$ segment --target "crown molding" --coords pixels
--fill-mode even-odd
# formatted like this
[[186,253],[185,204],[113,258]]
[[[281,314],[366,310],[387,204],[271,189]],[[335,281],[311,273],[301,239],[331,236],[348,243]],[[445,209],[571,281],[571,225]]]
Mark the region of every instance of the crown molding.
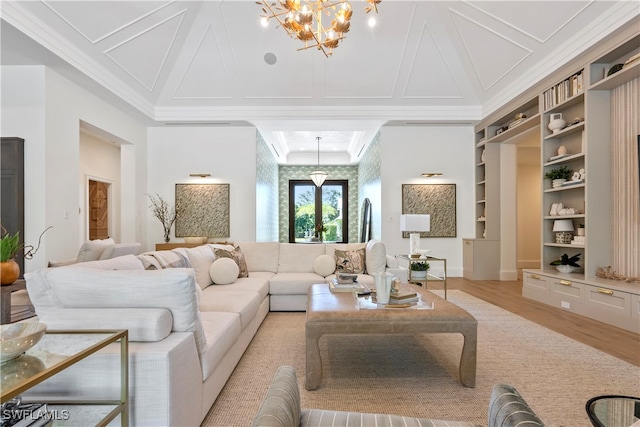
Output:
[[287,120],[298,119],[321,120],[381,120],[385,121],[396,120],[410,120],[444,122],[449,121],[476,121],[481,119],[481,107],[477,105],[470,106],[429,106],[407,107],[364,107],[360,106],[346,107],[311,107],[307,108],[293,107],[265,107],[261,108],[247,107],[156,107],[154,119],[159,122],[168,121],[181,121],[226,120],[230,121],[243,120],[251,121],[258,120]]

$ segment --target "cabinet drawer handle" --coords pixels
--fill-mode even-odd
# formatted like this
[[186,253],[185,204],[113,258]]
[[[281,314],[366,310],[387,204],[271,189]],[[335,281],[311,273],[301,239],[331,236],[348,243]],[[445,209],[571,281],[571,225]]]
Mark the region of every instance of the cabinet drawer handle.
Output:
[[530,278],[535,279],[540,279],[540,275],[536,274],[532,274],[531,273]]
[[612,290],[600,288],[598,290],[599,294],[600,293],[608,295],[613,295],[614,292]]
[[565,280],[561,280],[559,283],[566,286],[571,286],[573,282]]

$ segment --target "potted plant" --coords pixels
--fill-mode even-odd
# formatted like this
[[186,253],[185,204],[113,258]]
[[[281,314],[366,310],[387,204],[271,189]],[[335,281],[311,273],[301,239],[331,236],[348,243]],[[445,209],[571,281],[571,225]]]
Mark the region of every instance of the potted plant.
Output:
[[425,261],[414,261],[410,262],[411,276],[412,279],[420,280],[424,280],[430,267],[429,263]]
[[562,185],[562,183],[566,181],[572,177],[573,171],[565,165],[558,168],[553,169],[549,171],[545,174],[545,178],[550,179],[553,187],[558,187]]
[[577,263],[580,259],[581,254],[577,254],[571,257],[569,257],[566,253],[561,256],[561,258],[554,261],[549,264],[555,266],[557,270],[563,273],[569,273],[573,272],[576,268],[580,268],[580,265]]
[[16,281],[20,275],[20,269],[18,264],[15,260],[15,257],[21,249],[25,248],[24,259],[31,259],[36,253],[40,246],[41,239],[44,234],[51,226],[46,228],[41,234],[38,241],[38,245],[35,249],[32,245],[24,245],[20,243],[19,230],[12,234],[7,231],[5,227],[0,225],[2,229],[2,235],[0,235],[0,285],[9,285]]

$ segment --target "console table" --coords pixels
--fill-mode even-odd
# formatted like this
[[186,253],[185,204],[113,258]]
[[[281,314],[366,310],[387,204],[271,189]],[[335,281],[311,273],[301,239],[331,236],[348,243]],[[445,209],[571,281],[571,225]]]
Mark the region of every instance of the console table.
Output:
[[3,380],[0,385],[0,403],[4,403],[92,355],[111,344],[120,341],[120,398],[112,400],[97,400],[85,401],[57,398],[44,402],[31,400],[26,397],[21,400],[26,403],[46,403],[55,420],[67,420],[74,425],[89,425],[106,426],[120,414],[122,426],[128,426],[128,330],[108,331],[102,330],[88,331],[48,331],[36,345],[17,358],[2,364]]
[[[444,289],[444,299],[447,300],[447,269],[446,265],[447,261],[446,258],[442,258],[433,256],[423,256],[418,258],[414,258],[409,255],[396,255],[396,258],[402,259],[409,262],[409,283],[419,284],[420,285],[427,289],[427,285],[429,281],[439,281],[443,283]],[[420,262],[427,262],[431,265],[424,279],[417,279],[412,276],[411,264]],[[431,273],[429,273],[429,270],[433,271],[432,262],[442,263],[442,277]]]

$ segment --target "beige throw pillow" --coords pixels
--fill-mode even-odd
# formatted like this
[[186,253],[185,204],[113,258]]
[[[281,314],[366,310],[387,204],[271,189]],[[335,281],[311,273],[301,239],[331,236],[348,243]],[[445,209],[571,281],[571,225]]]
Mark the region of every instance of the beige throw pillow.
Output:
[[240,247],[236,247],[231,251],[220,249],[215,249],[214,251],[216,258],[222,258],[224,257],[233,259],[239,267],[239,273],[238,277],[240,278],[249,276],[246,261],[244,255],[241,251]]
[[77,258],[77,262],[82,262],[93,261],[98,260],[104,251],[111,246],[115,245],[113,238],[102,239],[85,241],[79,250]]
[[341,250],[335,249],[336,261],[336,273],[343,273],[364,274],[365,270],[365,249],[349,250]]

